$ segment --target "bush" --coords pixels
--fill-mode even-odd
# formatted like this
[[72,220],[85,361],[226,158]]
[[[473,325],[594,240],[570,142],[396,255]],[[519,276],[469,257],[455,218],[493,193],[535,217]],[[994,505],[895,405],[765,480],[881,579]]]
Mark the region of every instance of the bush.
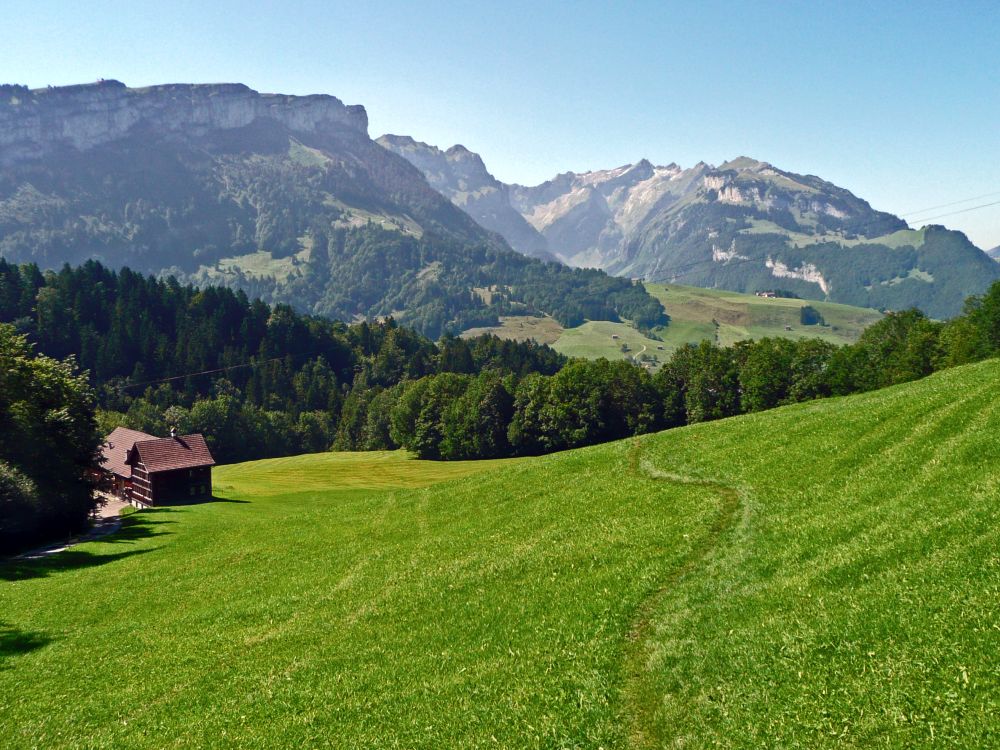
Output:
[[[97,463],[100,443],[95,416],[94,393],[72,359],[60,361],[44,356],[36,356],[26,338],[9,325],[0,324],[0,460],[17,472],[6,471],[7,503],[15,516],[5,530],[5,544],[21,546],[49,537],[63,536],[84,529],[96,501],[86,473]],[[33,492],[18,476],[27,477],[38,492]]]
[[0,550],[14,549],[22,540],[34,538],[38,535],[38,529],[42,516],[37,488],[34,482],[22,472],[7,463],[0,461]]

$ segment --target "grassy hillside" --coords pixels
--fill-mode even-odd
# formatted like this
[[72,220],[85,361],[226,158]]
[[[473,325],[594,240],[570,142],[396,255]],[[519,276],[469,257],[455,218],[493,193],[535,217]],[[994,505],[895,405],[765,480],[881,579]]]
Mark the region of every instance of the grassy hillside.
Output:
[[984,747],[1000,732],[997,608],[1000,595],[1000,449],[995,426],[1000,418],[999,361],[942,372],[915,384],[845,399],[820,401],[531,460],[488,464],[426,464],[391,454],[320,455],[223,467],[216,474],[222,502],[135,514],[119,537],[78,547],[53,559],[0,567],[0,745],[15,747],[391,746],[408,747],[920,746]]
[[[645,288],[662,303],[670,317],[670,326],[654,328],[654,338],[648,337],[628,324],[605,321],[591,321],[575,328],[563,328],[551,318],[512,317],[503,319],[500,327],[473,329],[462,335],[471,336],[486,332],[517,340],[532,338],[551,345],[559,352],[571,357],[620,359],[633,358],[643,352],[663,363],[677,347],[707,339],[725,345],[752,338],[776,337],[793,338],[818,338],[837,344],[854,343],[865,328],[883,317],[879,311],[834,303],[788,298],[762,298],[730,291],[671,284],[667,285],[646,283]],[[822,315],[823,324],[803,325],[799,309],[808,304]],[[629,352],[621,352],[623,342],[629,346]]]
[[[721,290],[678,285],[645,284],[647,290],[663,303],[671,319],[704,326],[702,330],[710,339],[714,320],[718,322],[718,343],[726,345],[748,338],[778,337],[797,338],[815,337],[839,344],[851,343],[857,340],[864,328],[880,319],[883,315],[875,310],[834,303],[788,298],[764,298]],[[823,324],[802,325],[800,311],[805,304],[811,306],[822,316]],[[666,342],[677,345],[687,342],[691,336],[687,331],[678,331],[675,339],[668,327],[663,336]]]

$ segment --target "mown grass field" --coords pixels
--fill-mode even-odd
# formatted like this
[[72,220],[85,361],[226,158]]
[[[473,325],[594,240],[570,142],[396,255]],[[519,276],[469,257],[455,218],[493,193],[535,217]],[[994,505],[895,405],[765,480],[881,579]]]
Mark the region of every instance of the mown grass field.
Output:
[[391,454],[328,454],[220,467],[215,480],[224,501],[134,514],[120,535],[44,560],[0,567],[0,745],[7,747],[823,747],[987,747],[1000,733],[1000,361],[941,372],[921,382],[850,398],[815,402],[536,459],[494,463],[430,464]]
[[[882,314],[875,310],[834,303],[782,298],[764,298],[722,290],[676,285],[665,285],[646,283],[646,287],[664,306],[672,319],[703,326],[703,336],[713,340],[713,320],[718,323],[718,343],[725,345],[750,338],[776,337],[799,338],[819,338],[838,344],[854,343],[865,328],[881,318]],[[820,313],[827,325],[802,325],[800,317],[800,307],[810,305]],[[672,338],[671,325],[661,334],[665,342],[677,346],[687,342],[691,336],[685,331],[678,331],[679,339]]]
[[[818,338],[837,344],[854,343],[865,328],[883,317],[879,311],[846,305],[797,299],[765,298],[733,292],[671,284],[667,285],[646,283],[646,287],[664,306],[671,319],[669,326],[655,329],[653,338],[645,335],[626,323],[591,321],[574,328],[564,329],[554,319],[523,316],[503,318],[499,327],[469,329],[463,336],[493,333],[502,337],[518,340],[533,338],[570,357],[619,359],[636,357],[640,352],[656,358],[654,369],[664,362],[676,349],[686,344],[709,340],[725,346],[741,340],[769,337],[798,338]],[[799,308],[809,304],[821,314],[826,325],[802,325]],[[623,342],[629,346],[629,352],[621,352]]]

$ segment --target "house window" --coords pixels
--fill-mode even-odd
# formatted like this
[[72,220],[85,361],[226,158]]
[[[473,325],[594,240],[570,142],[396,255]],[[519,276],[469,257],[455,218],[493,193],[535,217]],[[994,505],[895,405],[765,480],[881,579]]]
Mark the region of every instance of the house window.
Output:
[[195,488],[194,486],[190,486],[189,489],[189,494],[190,496],[194,496],[195,494]]

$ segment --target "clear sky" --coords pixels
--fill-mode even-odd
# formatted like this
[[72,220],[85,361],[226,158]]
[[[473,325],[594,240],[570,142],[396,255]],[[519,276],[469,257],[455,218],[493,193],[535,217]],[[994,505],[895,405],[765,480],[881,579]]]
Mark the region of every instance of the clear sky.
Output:
[[[373,138],[385,132],[407,134],[444,148],[458,142],[481,154],[490,170],[503,181],[535,184],[563,171],[605,168],[648,158],[655,163],[716,163],[745,154],[790,171],[817,174],[920,226],[919,220],[1000,200],[1000,2],[667,2],[373,2],[178,0],[173,2],[5,0],[0,79],[35,87],[116,78],[134,87],[156,83],[239,81],[264,92],[327,93],[367,106]],[[935,220],[965,232],[983,249],[1000,245],[1000,204]],[[963,203],[918,214],[917,210],[957,201]]]

